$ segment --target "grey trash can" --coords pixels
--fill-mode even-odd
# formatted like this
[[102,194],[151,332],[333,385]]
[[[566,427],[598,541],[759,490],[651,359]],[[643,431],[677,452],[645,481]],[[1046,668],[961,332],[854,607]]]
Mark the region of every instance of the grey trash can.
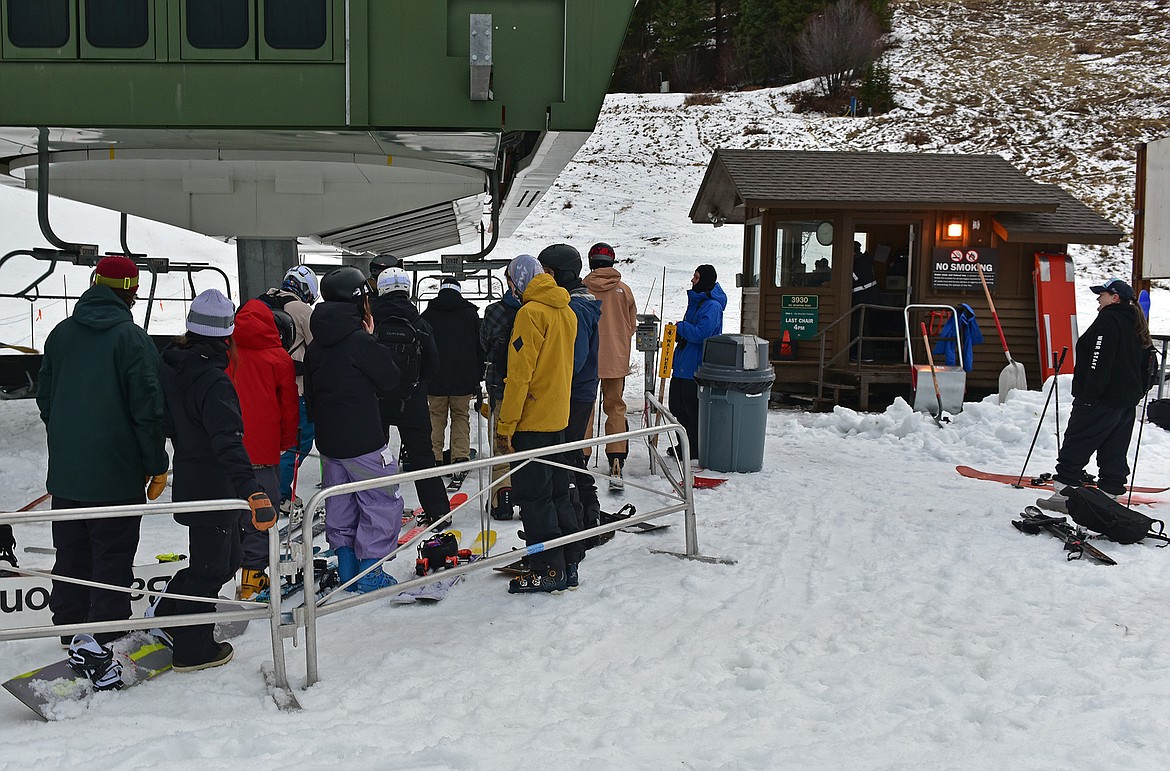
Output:
[[699,397],[699,464],[716,471],[754,472],[762,469],[769,397],[775,376],[769,357],[767,340],[751,335],[719,335],[704,340],[703,359],[695,374]]

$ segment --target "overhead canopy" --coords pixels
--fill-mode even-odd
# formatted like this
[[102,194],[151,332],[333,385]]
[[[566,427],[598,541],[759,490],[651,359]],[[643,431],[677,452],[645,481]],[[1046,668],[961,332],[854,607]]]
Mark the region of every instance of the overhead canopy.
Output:
[[1014,227],[1002,229],[1001,237],[1019,241],[1024,233],[1029,241],[1071,243],[1117,243],[1122,235],[1120,230],[1055,185],[1038,184],[998,155],[980,155],[716,149],[689,214],[692,223],[744,223],[746,201],[757,207],[802,209],[927,210],[987,211],[998,220],[1001,214],[1012,213]]

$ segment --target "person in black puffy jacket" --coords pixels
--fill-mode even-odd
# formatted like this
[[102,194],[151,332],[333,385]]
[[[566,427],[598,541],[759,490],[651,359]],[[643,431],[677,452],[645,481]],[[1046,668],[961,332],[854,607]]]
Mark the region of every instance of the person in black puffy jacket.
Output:
[[[373,337],[374,322],[369,305],[370,290],[365,276],[355,267],[342,267],[329,272],[321,281],[322,302],[314,311],[310,322],[313,335],[305,360],[305,395],[307,411],[316,428],[316,442],[323,459],[322,483],[325,487],[395,475],[399,471],[384,434],[378,399],[394,397],[400,376],[391,352]],[[404,504],[396,484],[327,498],[326,503],[326,538],[338,557],[338,574],[343,583],[371,568],[365,576],[348,587],[349,591],[367,592],[393,585],[397,581],[376,565],[396,547]]]
[[460,283],[452,278],[443,278],[438,295],[430,301],[421,316],[431,325],[440,355],[439,370],[428,383],[427,393],[430,410],[432,450],[437,463],[443,463],[445,434],[449,415],[451,426],[450,460],[456,463],[470,458],[469,403],[479,391],[485,358],[479,344],[479,317],[477,307],[462,296]]
[[[235,310],[230,300],[217,290],[209,289],[197,296],[191,304],[187,320],[187,334],[165,350],[162,357],[161,380],[165,399],[164,427],[174,447],[172,500],[177,502],[235,498],[248,500],[254,527],[267,531],[276,520],[276,512],[256,477],[243,441],[243,421],[236,391],[225,371],[229,362]],[[238,511],[204,511],[175,514],[175,519],[189,528],[189,565],[172,577],[166,592],[213,598],[240,566],[242,557]],[[214,641],[214,624],[165,628],[173,648],[173,668],[177,671],[192,671],[226,664],[233,656],[231,643]],[[214,603],[161,598],[152,609],[154,617],[214,611]]]
[[1056,491],[1051,497],[1038,502],[1047,509],[1065,510],[1070,489],[1083,483],[1085,466],[1093,452],[1097,456],[1099,489],[1115,498],[1124,493],[1130,470],[1126,457],[1135,419],[1135,410],[1149,386],[1153,347],[1143,314],[1135,303],[1133,288],[1119,278],[1091,288],[1098,297],[1098,316],[1077,342],[1072,389],[1074,401],[1063,443],[1058,454],[1055,481]]

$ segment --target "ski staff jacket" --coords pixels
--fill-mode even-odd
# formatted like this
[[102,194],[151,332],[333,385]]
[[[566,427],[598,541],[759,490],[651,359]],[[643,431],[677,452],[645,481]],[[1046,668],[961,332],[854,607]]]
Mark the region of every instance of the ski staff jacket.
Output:
[[311,322],[314,337],[306,355],[305,398],[308,416],[315,424],[317,446],[323,455],[339,460],[359,457],[386,446],[386,438],[382,431],[378,397],[393,397],[399,378],[399,373],[389,349],[381,345],[363,328],[361,311],[353,302],[326,301],[315,307]]
[[723,313],[727,303],[727,296],[717,282],[710,292],[700,293],[692,289],[688,290],[688,307],[683,320],[676,324],[677,342],[673,357],[673,378],[692,379],[702,359],[703,341],[709,337],[721,334]]
[[484,356],[479,344],[479,331],[480,323],[477,307],[453,289],[442,289],[420,316],[430,324],[440,353],[438,371],[428,382],[428,395],[439,396],[459,396],[478,393],[480,380],[483,370]]
[[295,364],[297,372],[296,380],[299,394],[303,394],[303,364],[308,345],[312,342],[312,334],[310,322],[313,307],[299,299],[297,294],[290,291],[275,288],[269,290],[266,294],[278,298],[277,302],[284,302],[283,308],[294,321],[295,334],[293,344],[288,352]]
[[553,432],[564,430],[568,424],[577,318],[570,309],[568,292],[557,285],[550,274],[539,274],[531,280],[523,295],[523,305],[516,314],[508,358],[508,372],[503,400],[499,413],[497,433],[502,436],[512,436],[516,431]]
[[236,346],[236,354],[226,370],[236,389],[244,422],[244,444],[252,463],[258,465],[277,465],[283,451],[296,446],[299,421],[299,405],[293,360],[283,348],[271,309],[261,300],[250,300],[237,313],[233,336]]
[[486,358],[484,381],[490,399],[497,403],[503,399],[507,369],[508,350],[515,317],[522,303],[509,291],[504,294],[502,299],[490,305],[485,309],[480,329],[480,348],[485,352]]
[[47,491],[57,497],[96,503],[131,499],[143,495],[145,478],[168,470],[163,424],[163,397],[159,377],[159,354],[153,341],[134,321],[129,308],[109,286],[95,285],[82,294],[71,316],[56,326],[47,338],[38,379],[37,405],[47,430],[48,450]]
[[579,281],[569,289],[569,306],[576,317],[577,323],[574,349],[573,373],[570,400],[576,402],[594,402],[597,397],[598,379],[599,323],[602,313],[601,303],[593,297]]
[[1084,405],[1099,404],[1116,408],[1137,406],[1150,383],[1149,365],[1151,348],[1144,348],[1135,327],[1137,308],[1131,304],[1118,303],[1102,308],[1093,322],[1076,343],[1076,359],[1072,388],[1075,403]]
[[[165,399],[164,423],[174,449],[174,473],[172,501],[193,501],[223,498],[244,498],[263,490],[253,474],[252,463],[243,444],[244,426],[236,391],[225,371],[229,363],[226,344],[197,339],[186,346],[172,345],[163,351],[161,377]],[[239,510],[175,514],[175,520],[186,525],[228,527],[238,521]]]
[[[963,352],[963,368],[967,373],[973,370],[973,346],[983,342],[983,336],[972,308],[964,302],[958,308],[958,327],[961,337]],[[956,339],[956,323],[953,315],[941,329],[939,334],[944,339],[935,344],[932,352],[936,355],[944,355],[946,366],[955,366],[958,361],[958,343]]]
[[599,338],[598,376],[603,379],[620,378],[626,377],[630,370],[631,340],[637,328],[637,315],[636,302],[632,291],[621,279],[621,273],[614,267],[603,267],[592,271],[582,280],[585,286],[601,304],[602,312],[598,328]]

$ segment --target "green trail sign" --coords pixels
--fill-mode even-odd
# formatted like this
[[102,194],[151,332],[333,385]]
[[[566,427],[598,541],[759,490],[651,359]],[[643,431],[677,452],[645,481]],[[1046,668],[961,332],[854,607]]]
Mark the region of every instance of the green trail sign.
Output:
[[781,323],[782,331],[788,331],[791,340],[811,340],[817,336],[819,312],[819,297],[815,295],[782,295],[782,316]]

